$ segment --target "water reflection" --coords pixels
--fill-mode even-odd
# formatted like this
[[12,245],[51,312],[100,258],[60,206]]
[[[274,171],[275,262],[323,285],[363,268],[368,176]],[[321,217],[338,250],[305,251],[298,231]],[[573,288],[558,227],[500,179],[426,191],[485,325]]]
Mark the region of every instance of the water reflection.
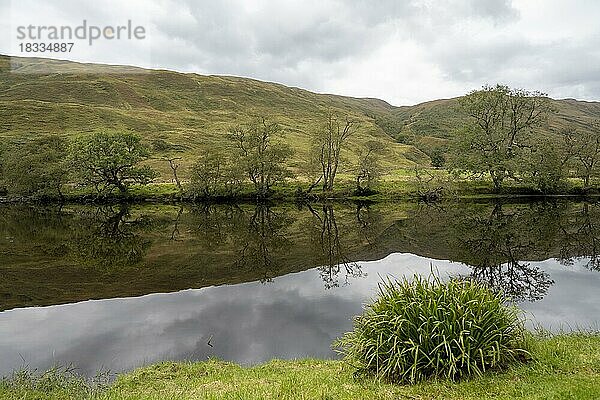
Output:
[[257,205],[241,229],[234,231],[235,255],[234,268],[244,271],[258,272],[261,282],[270,282],[277,273],[281,262],[280,255],[284,253],[286,249],[294,245],[292,241],[288,239],[283,230],[291,222],[291,218],[286,212],[277,212],[267,205]]
[[554,281],[550,278],[549,274],[528,262],[524,261],[535,255],[538,249],[539,229],[544,229],[545,220],[535,221],[529,220],[541,216],[539,208],[507,211],[501,204],[495,204],[489,213],[481,214],[465,215],[457,219],[457,245],[462,253],[466,255],[469,263],[472,267],[471,277],[487,283],[492,287],[502,291],[516,301],[534,301],[543,298]]
[[[307,231],[311,240],[311,253],[313,256],[313,264],[318,266],[320,276],[324,283],[324,287],[328,289],[339,286],[339,275],[343,274],[344,284],[348,284],[350,278],[357,278],[363,276],[360,265],[356,262],[351,260],[347,254],[348,250],[342,242],[340,232],[332,204],[324,204],[319,212],[309,205],[307,206],[314,218],[307,227]],[[343,231],[348,231],[347,227],[342,227]]]
[[571,265],[578,260],[586,260],[586,267],[595,271],[600,271],[600,216],[598,212],[599,208],[597,204],[593,204],[583,203],[578,206],[579,211],[574,212],[567,221],[560,226],[561,234],[561,252],[559,258],[564,265]]
[[525,203],[468,203],[433,206],[418,204],[326,204],[295,207],[290,205],[267,205],[131,206],[41,208],[0,206],[0,309],[72,302],[81,300],[131,296],[224,284],[258,281],[266,283],[278,276],[315,268],[325,289],[346,285],[365,276],[359,261],[380,259],[392,253],[408,253],[467,264],[470,268],[466,275],[482,280],[503,291],[519,302],[543,299],[554,283],[554,277],[531,262],[553,258],[558,259],[566,267],[576,262],[593,271],[600,270],[600,208],[597,203],[578,203],[556,201]]
[[148,232],[158,227],[158,221],[143,215],[132,217],[128,205],[108,206],[100,207],[94,210],[82,210],[78,212],[77,219],[81,221],[80,229],[75,229],[71,232],[71,236],[67,243],[72,243],[73,247],[72,255],[79,264],[108,269],[115,268],[125,268],[137,265],[142,262],[153,242],[142,233]]
[[[414,273],[429,273],[431,266],[447,276],[467,276],[484,281],[520,302],[531,318],[549,329],[593,325],[600,322],[599,272],[600,208],[599,204],[558,201],[525,203],[496,202],[432,205],[418,204],[375,204],[265,205],[239,204],[182,206],[170,205],[41,208],[17,206],[0,206],[0,309],[9,311],[0,312],[0,372],[4,374],[22,364],[21,355],[34,367],[47,368],[55,362],[74,363],[90,374],[105,366],[118,371],[162,359],[202,359],[211,356],[251,363],[275,357],[330,357],[330,342],[350,327],[352,316],[360,312],[361,304],[373,295],[381,276],[410,276]],[[66,304],[89,299],[124,298],[118,299]],[[132,298],[158,292],[177,292]]]
[[[334,357],[329,344],[351,327],[351,316],[358,314],[362,304],[374,294],[380,276],[410,277],[415,273],[428,273],[432,259],[406,254],[393,254],[381,260],[359,263],[366,275],[348,285],[324,290],[319,274],[310,270],[278,277],[268,284],[253,282],[132,298],[91,301],[50,307],[17,309],[0,313],[0,376],[27,362],[31,367],[43,369],[57,363],[63,364],[72,363],[90,376],[103,367],[117,372],[160,360],[203,360],[211,356],[243,363],[255,363],[273,358]],[[556,261],[532,262],[535,267],[550,272],[557,282],[542,301],[523,303],[533,321],[549,328],[555,328],[594,325],[600,318],[600,274],[588,270],[578,263],[566,269]],[[467,273],[470,267],[446,261],[435,261],[442,276]]]

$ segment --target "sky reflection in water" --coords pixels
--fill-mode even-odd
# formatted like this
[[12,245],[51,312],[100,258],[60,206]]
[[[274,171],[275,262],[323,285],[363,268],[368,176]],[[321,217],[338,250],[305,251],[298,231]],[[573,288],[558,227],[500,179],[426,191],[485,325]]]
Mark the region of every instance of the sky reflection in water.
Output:
[[[443,275],[469,274],[470,269],[464,265],[407,254],[394,253],[381,260],[361,263],[366,276],[350,279],[348,284],[325,290],[318,271],[314,269],[278,277],[267,283],[255,282],[120,299],[97,300],[57,306],[17,309],[0,313],[0,375],[5,375],[24,364],[34,368],[44,369],[56,364],[77,366],[83,373],[91,375],[102,368],[117,372],[160,360],[199,360],[215,357],[247,364],[260,362],[274,358],[336,357],[330,346],[333,340],[351,328],[351,317],[361,312],[362,304],[372,297],[382,276],[410,276],[416,273],[428,274],[432,265]],[[530,263],[548,273],[554,282],[543,299],[533,302],[524,301],[521,306],[528,314],[530,327],[536,324],[554,330],[582,327],[597,327],[600,320],[600,274],[585,268],[583,259],[565,267],[554,260]]]

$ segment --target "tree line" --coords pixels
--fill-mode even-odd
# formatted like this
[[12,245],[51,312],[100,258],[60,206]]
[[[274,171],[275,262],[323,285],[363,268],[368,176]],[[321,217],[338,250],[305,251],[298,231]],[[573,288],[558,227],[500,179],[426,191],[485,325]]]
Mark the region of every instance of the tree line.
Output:
[[[127,132],[97,132],[70,140],[58,135],[50,135],[36,138],[17,144],[0,146],[0,184],[10,195],[46,198],[63,198],[65,185],[90,188],[100,196],[114,193],[127,194],[132,185],[144,185],[153,181],[159,174],[145,162],[151,158],[151,152],[139,135]],[[254,195],[262,200],[273,194],[273,186],[295,176],[287,165],[293,150],[284,140],[284,131],[278,123],[263,117],[246,124],[233,126],[227,131],[225,144],[220,146],[214,145],[198,152],[197,158],[189,170],[189,183],[184,187],[179,176],[181,157],[165,157],[173,174],[173,180],[182,194],[197,199],[238,196],[247,185],[251,185]],[[307,189],[298,188],[297,195],[308,195],[317,187],[326,192],[333,191],[342,160],[342,152],[358,126],[357,121],[329,113],[320,129],[316,129],[311,136],[311,157],[303,169]],[[360,152],[356,173],[356,189],[362,192],[369,191],[379,174],[379,157],[384,151],[383,145],[375,141],[368,141]]]
[[[600,123],[596,121],[579,121],[586,129],[571,127],[554,129],[548,118],[554,111],[546,94],[495,85],[471,92],[460,99],[460,106],[469,121],[457,130],[447,147],[430,153],[432,167],[448,169],[455,179],[474,178],[490,178],[496,191],[501,191],[508,181],[521,182],[544,193],[554,193],[566,190],[570,178],[580,178],[587,189],[600,174]],[[159,174],[145,162],[151,157],[150,150],[138,135],[127,132],[99,132],[69,140],[57,135],[39,137],[17,144],[0,144],[0,186],[11,195],[56,198],[63,198],[65,185],[91,188],[99,195],[114,193],[127,194],[132,184],[144,185],[153,181]],[[239,196],[249,185],[257,198],[264,199],[272,195],[274,185],[295,177],[288,164],[293,151],[284,138],[285,132],[278,123],[263,117],[246,124],[232,126],[226,134],[224,144],[200,150],[188,173],[189,183],[183,186],[179,174],[181,157],[167,157],[173,180],[182,194],[194,199]],[[296,196],[308,197],[318,188],[325,193],[335,191],[342,164],[349,164],[341,155],[349,148],[349,140],[357,131],[359,120],[329,112],[323,119],[322,125],[311,133],[309,157],[300,169]],[[356,151],[358,158],[342,169],[354,171],[355,195],[370,195],[382,172],[380,160],[387,150],[382,142],[369,139]],[[433,181],[436,176],[427,171],[428,179],[420,172],[416,177],[418,183]]]
[[0,150],[0,168],[3,185],[9,194],[19,196],[49,197],[53,198],[58,197],[63,198],[63,187],[69,183],[93,188],[98,193],[105,193],[115,191],[126,193],[132,184],[147,184],[157,177],[157,172],[148,166],[139,164],[149,157],[149,152],[139,136],[131,133],[113,133],[100,132],[87,136],[82,136],[70,141],[57,135],[39,137],[17,145],[5,146]]

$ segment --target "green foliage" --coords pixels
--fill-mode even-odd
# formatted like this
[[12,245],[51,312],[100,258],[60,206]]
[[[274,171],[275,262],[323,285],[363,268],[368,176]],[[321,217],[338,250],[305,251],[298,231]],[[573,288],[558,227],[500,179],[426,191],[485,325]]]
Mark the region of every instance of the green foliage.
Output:
[[163,152],[167,151],[172,150],[173,146],[165,140],[161,138],[157,138],[153,140],[152,141],[152,147],[155,151],[159,152]]
[[471,119],[470,124],[464,127],[454,139],[453,164],[454,168],[474,174],[488,173],[491,177],[497,191],[507,178],[514,178],[518,172],[524,156],[524,150],[530,148],[530,137],[533,129],[540,127],[545,120],[550,109],[548,101],[544,94],[539,92],[530,92],[501,85],[492,86],[484,86],[482,90],[472,92],[460,99],[460,104]]
[[440,148],[435,148],[432,152],[430,156],[431,162],[432,167],[437,168],[441,168],[445,165],[446,159],[444,150]]
[[359,154],[359,162],[356,176],[357,192],[360,193],[367,193],[371,191],[373,184],[377,181],[381,174],[380,156],[385,152],[385,146],[383,143],[376,141],[368,141],[365,145],[363,149]]
[[76,175],[82,184],[94,187],[98,193],[110,192],[116,188],[122,193],[126,193],[130,184],[146,184],[151,182],[158,174],[148,166],[139,166],[139,163],[149,158],[149,151],[141,142],[140,136],[130,133],[113,133],[99,132],[88,136],[81,136],[72,143],[70,151],[71,161],[76,170]]
[[247,176],[254,185],[257,195],[262,198],[268,197],[273,185],[292,175],[285,164],[292,153],[291,148],[277,138],[283,133],[278,123],[268,121],[264,117],[246,126],[238,126],[231,129],[229,133],[229,138],[236,148],[240,163]]
[[453,280],[444,284],[438,279],[429,280],[415,275],[412,281],[406,279],[396,282],[388,281],[381,284],[378,298],[366,307],[364,314],[355,319],[354,330],[346,334],[336,343],[348,363],[354,367],[358,373],[377,376],[389,382],[415,382],[437,377],[455,380],[481,374],[487,370],[501,368],[522,359],[529,354],[526,349],[526,333],[516,308],[507,307],[503,296],[472,280]]
[[600,176],[600,122],[596,121],[587,125],[585,130],[580,131],[571,127],[560,132],[563,142],[562,146],[564,161],[572,168],[576,171],[577,176],[581,178],[584,182],[584,186],[588,187],[593,179]]
[[568,158],[569,157],[561,143],[552,138],[544,138],[533,145],[529,156],[523,160],[522,169],[522,174],[527,182],[543,193],[558,193],[565,189],[567,184],[566,180],[569,171],[567,166]]
[[385,115],[380,115],[375,118],[375,124],[382,129],[385,133],[394,138],[399,142],[404,143],[404,138],[402,138],[400,133],[405,125],[403,120],[396,115],[392,114]]
[[3,173],[5,184],[9,194],[40,197],[51,196],[62,196],[61,186],[67,181],[69,169],[67,161],[67,144],[65,140],[57,136],[43,136],[11,148],[4,152],[2,159]]
[[226,155],[226,153],[218,149],[206,149],[194,164],[191,171],[191,180],[188,192],[194,197],[208,198],[222,196],[234,196],[240,191],[244,177],[244,172],[239,164]]

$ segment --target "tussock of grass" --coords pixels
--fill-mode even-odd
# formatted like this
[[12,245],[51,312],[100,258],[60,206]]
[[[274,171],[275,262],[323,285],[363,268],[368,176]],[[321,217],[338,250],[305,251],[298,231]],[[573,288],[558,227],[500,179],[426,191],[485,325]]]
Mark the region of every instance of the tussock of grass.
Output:
[[437,377],[455,380],[473,376],[481,376],[486,370],[502,368],[530,356],[527,350],[527,335],[517,308],[506,306],[506,300],[501,294],[494,292],[481,283],[471,280],[451,280],[445,283],[435,277],[429,279],[415,275],[411,280],[389,281],[381,283],[378,297],[365,307],[365,313],[355,319],[354,330],[348,333],[337,343],[347,362],[355,367],[357,373],[377,376],[391,382],[414,382]]

